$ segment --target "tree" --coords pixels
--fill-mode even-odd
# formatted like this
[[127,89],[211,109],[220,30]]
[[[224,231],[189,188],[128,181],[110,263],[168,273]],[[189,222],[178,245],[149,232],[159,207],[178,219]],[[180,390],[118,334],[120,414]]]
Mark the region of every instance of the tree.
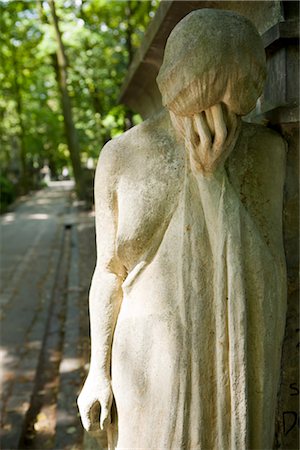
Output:
[[67,72],[67,60],[64,46],[59,26],[59,20],[56,11],[54,0],[49,0],[52,18],[55,31],[55,35],[57,42],[57,48],[56,52],[57,60],[57,75],[58,83],[61,95],[61,100],[64,119],[65,131],[73,169],[77,192],[80,199],[85,199],[85,186],[80,157],[80,152],[74,124],[71,104],[67,84],[68,75]]
[[63,167],[67,166],[79,184],[89,171],[86,167],[97,160],[100,149],[106,141],[121,133],[127,128],[141,120],[138,115],[118,103],[119,93],[135,50],[140,44],[144,32],[158,4],[158,0],[149,1],[75,0],[53,0],[55,18],[50,0],[21,0],[9,1],[0,0],[0,144],[1,148],[0,159],[2,177],[12,183],[16,192],[38,186],[40,179],[40,170],[44,164],[49,164],[53,177],[60,177]]
[[58,97],[53,69],[49,69],[48,58],[40,48],[43,38],[44,31],[40,26],[35,2],[20,2],[0,3],[0,107],[0,153],[1,179],[9,182],[15,194],[20,194],[38,185],[40,177],[39,170],[47,161],[55,173],[59,167],[68,164],[68,157],[60,150],[60,144],[63,140],[62,135]]

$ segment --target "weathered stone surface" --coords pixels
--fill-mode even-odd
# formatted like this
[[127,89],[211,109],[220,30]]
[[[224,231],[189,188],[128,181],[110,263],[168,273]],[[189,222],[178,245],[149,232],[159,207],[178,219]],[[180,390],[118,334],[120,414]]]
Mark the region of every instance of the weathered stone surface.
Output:
[[[286,281],[282,234],[282,207],[286,145],[278,134],[261,126],[243,123],[236,112],[249,112],[253,102],[249,102],[248,108],[231,109],[231,103],[213,95],[216,74],[208,82],[207,89],[213,92],[204,107],[199,98],[199,109],[195,111],[195,104],[185,104],[182,111],[163,112],[107,144],[101,152],[95,182],[97,245],[97,262],[90,293],[91,336],[92,342],[90,371],[78,401],[84,428],[94,431],[99,429],[99,402],[101,406],[100,426],[107,429],[109,448],[150,449],[271,449],[274,441],[275,417],[286,309]],[[248,87],[245,79],[239,86],[235,101],[243,105]],[[176,39],[189,40],[185,27],[180,27]],[[201,40],[192,43],[200,59],[203,49]],[[220,25],[222,12],[209,12]],[[172,97],[172,83],[163,86],[171,91],[167,96]],[[261,52],[261,45],[253,31],[258,48]],[[236,55],[238,61],[242,53],[240,48]],[[221,33],[231,32],[228,25]],[[261,80],[257,80],[257,97]],[[205,41],[205,52],[211,48]]]
[[286,177],[284,193],[283,227],[284,231],[284,243],[287,266],[288,300],[287,318],[282,357],[282,362],[281,385],[279,396],[279,401],[277,419],[277,438],[278,448],[287,449],[294,449],[299,448],[299,346],[299,274],[298,270],[299,266],[299,154],[299,124],[293,123],[291,124],[281,124],[280,131],[288,144],[288,148],[286,170]]

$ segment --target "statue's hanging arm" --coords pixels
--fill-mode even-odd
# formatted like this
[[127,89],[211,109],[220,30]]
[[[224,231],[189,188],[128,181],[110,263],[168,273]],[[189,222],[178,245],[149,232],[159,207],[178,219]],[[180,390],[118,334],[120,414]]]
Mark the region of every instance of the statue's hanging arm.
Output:
[[109,153],[109,144],[102,151],[98,164],[95,179],[96,234],[97,238],[97,262],[92,281],[89,300],[91,340],[91,356],[89,373],[81,393],[78,399],[78,404],[84,428],[88,431],[92,431],[96,423],[91,416],[94,408],[101,406],[100,425],[102,430],[110,421],[110,411],[113,397],[111,386],[110,364],[111,360],[111,347],[114,330],[122,300],[122,291],[121,286],[124,279],[125,269],[120,263],[115,253],[115,246],[117,211],[117,204],[114,180],[113,159]]

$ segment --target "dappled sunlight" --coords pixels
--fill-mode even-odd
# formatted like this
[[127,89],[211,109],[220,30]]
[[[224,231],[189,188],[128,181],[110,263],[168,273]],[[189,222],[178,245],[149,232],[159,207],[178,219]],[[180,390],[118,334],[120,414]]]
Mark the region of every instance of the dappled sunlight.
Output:
[[13,222],[15,219],[15,213],[9,213],[5,215],[4,215],[2,220],[3,224],[7,224]]
[[34,341],[27,342],[26,345],[26,349],[29,350],[40,350],[41,346],[41,341],[37,340],[32,340]]
[[3,375],[4,369],[9,368],[11,368],[12,365],[14,365],[17,359],[16,357],[10,354],[6,347],[1,346],[0,349],[0,362],[1,372]]
[[30,214],[24,217],[28,218],[26,219],[35,220],[46,220],[50,218],[51,216],[48,214],[37,213],[35,214]]
[[14,213],[12,214],[4,215],[1,219],[1,224],[5,226],[5,225],[9,225],[12,224],[17,221],[27,221],[36,220],[41,221],[51,219],[51,215],[46,213],[31,213],[33,214],[20,213],[16,214]]
[[60,373],[67,373],[76,370],[80,369],[82,365],[82,359],[80,358],[65,358],[62,362],[60,366]]
[[37,199],[35,203],[37,205],[49,205],[50,202],[51,204],[51,200],[46,198],[40,198],[42,199]]
[[[53,184],[53,186],[35,193],[25,201],[24,199],[19,205],[16,205],[14,212],[10,212],[3,214],[0,218],[0,224],[6,227],[10,225],[18,226],[18,224],[23,224],[29,227],[31,222],[49,221],[62,216],[66,205],[66,199],[71,199],[71,195],[73,182],[66,182],[69,187],[65,188],[63,186],[63,182],[58,182],[58,185]],[[68,193],[70,187],[70,194]]]
[[64,180],[62,181],[52,181],[48,182],[48,186],[51,188],[62,190],[61,189],[67,190],[71,190],[74,189],[75,185],[74,180]]
[[[87,230],[91,230],[89,229],[93,228],[93,224],[90,223],[90,221],[85,223],[80,223],[78,226],[78,231],[81,232]],[[89,218],[90,216],[93,220],[94,219],[94,215],[90,215]]]

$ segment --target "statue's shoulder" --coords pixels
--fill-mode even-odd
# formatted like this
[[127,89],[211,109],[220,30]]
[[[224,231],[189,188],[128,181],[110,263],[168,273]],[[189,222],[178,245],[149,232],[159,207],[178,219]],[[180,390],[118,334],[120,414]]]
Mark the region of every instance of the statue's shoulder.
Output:
[[170,179],[178,178],[184,162],[184,153],[180,145],[177,143],[175,134],[168,113],[162,112],[152,117],[108,142],[102,149],[98,162],[96,173],[96,184],[102,182],[111,186],[116,185],[121,179],[126,180],[132,180],[144,182],[145,179],[160,179],[162,173],[168,174],[167,178],[171,183]]
[[286,152],[286,145],[285,141],[281,135],[275,131],[263,125],[247,123],[243,123],[243,136],[247,139],[248,143],[248,147],[250,151],[254,151],[266,156],[273,155],[273,157],[283,157]]
[[168,113],[163,111],[151,117],[140,124],[135,126],[119,136],[109,141],[102,149],[100,155],[100,164],[108,164],[116,169],[120,169],[123,164],[134,163],[134,160],[141,157],[154,158],[158,152],[167,152],[174,148],[175,136],[171,124]]
[[241,135],[238,142],[237,151],[232,153],[229,159],[229,165],[232,176],[235,172],[240,180],[246,179],[251,172],[250,178],[254,184],[254,178],[256,177],[260,184],[264,182],[268,184],[271,189],[274,184],[274,179],[281,180],[285,171],[286,151],[286,145],[285,141],[279,133],[262,125],[256,124],[252,124],[243,122]]

